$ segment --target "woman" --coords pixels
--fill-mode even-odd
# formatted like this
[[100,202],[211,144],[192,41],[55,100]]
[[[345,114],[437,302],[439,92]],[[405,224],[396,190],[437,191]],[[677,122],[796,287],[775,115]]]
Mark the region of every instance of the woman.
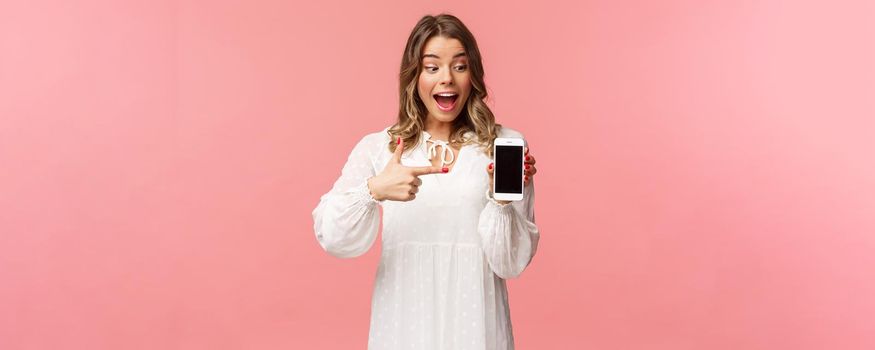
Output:
[[369,349],[513,349],[513,342],[505,279],[518,277],[528,265],[537,248],[540,233],[534,222],[534,157],[527,150],[523,201],[495,201],[492,196],[492,147],[496,137],[523,137],[520,133],[495,123],[493,114],[484,102],[487,96],[480,54],[474,36],[455,16],[443,15],[422,17],[409,36],[402,60],[400,78],[400,109],[397,123],[380,131],[364,136],[353,149],[339,179],[313,212],[315,234],[320,245],[330,254],[345,258],[359,256],[368,250],[376,239],[380,225],[382,206],[383,246],[372,298]]

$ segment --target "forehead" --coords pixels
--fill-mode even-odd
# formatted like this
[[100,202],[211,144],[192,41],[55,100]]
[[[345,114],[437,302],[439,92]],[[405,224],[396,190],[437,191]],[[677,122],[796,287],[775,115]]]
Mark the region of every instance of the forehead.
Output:
[[458,39],[440,36],[436,36],[429,39],[426,43],[423,50],[423,56],[430,54],[438,55],[443,59],[451,59],[458,53],[465,51],[464,46]]

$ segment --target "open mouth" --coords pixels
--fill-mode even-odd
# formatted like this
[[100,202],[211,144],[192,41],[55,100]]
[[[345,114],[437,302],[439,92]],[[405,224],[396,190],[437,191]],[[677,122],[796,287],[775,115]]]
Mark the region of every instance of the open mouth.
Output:
[[458,96],[458,94],[452,93],[441,93],[433,95],[433,96],[437,104],[439,109],[443,111],[450,111],[454,109]]

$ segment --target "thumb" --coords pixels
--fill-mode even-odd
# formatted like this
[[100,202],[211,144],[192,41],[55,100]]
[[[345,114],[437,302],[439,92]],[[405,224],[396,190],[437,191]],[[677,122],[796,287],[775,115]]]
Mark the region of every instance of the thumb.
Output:
[[399,164],[401,164],[401,158],[403,151],[404,147],[404,143],[403,138],[399,136],[397,141],[397,145],[393,154],[392,161],[393,162]]

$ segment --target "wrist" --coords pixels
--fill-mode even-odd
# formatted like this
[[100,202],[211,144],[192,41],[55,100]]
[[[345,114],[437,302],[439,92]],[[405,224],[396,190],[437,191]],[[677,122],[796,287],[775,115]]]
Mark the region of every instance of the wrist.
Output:
[[371,177],[367,179],[367,187],[371,197],[378,201],[383,201],[384,199],[379,193],[379,192],[374,190],[374,185],[373,187],[372,181],[375,177]]

